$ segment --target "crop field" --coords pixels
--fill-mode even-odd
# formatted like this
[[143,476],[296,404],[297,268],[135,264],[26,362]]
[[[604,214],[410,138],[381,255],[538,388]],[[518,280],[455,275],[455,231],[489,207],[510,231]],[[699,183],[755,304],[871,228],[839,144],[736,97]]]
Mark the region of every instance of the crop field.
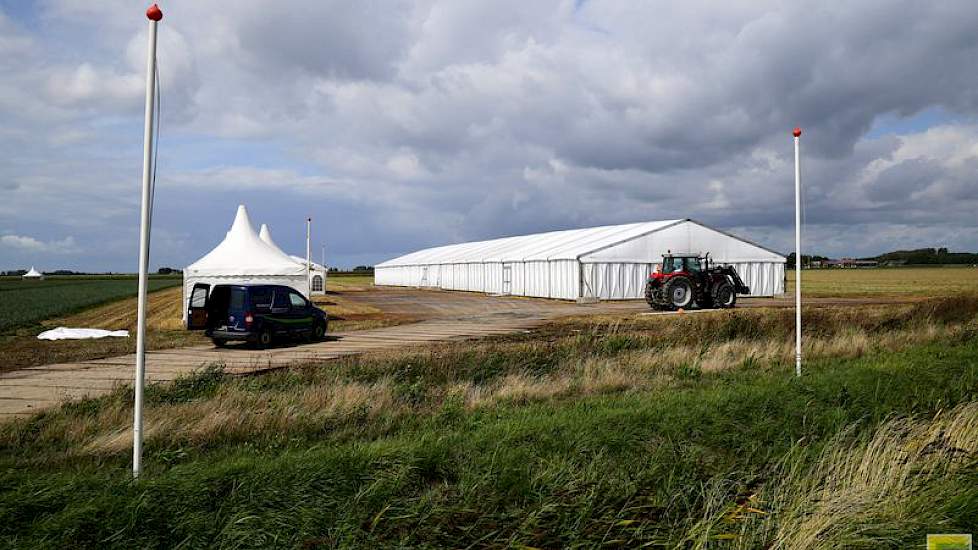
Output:
[[[49,278],[42,281],[24,281],[17,278],[8,278],[0,279],[0,334],[15,328],[35,324],[50,318],[80,311],[86,308],[135,295],[137,291],[137,280],[133,277],[71,277]],[[152,277],[149,282],[150,291],[179,285],[182,280],[178,277]]]
[[[978,268],[970,267],[950,266],[948,267],[916,267],[857,269],[826,269],[804,270],[802,274],[802,290],[804,294],[814,297],[937,297],[978,290]],[[794,292],[794,270],[787,270],[788,282],[788,292]]]
[[[0,372],[31,366],[93,359],[133,353],[135,349],[135,338],[114,338],[52,342],[36,340],[35,335],[42,330],[62,326],[134,331],[136,323],[136,282],[132,276],[89,278],[77,277],[48,279],[40,282],[25,282],[17,278],[0,278],[0,328],[0,353],[5,358],[0,364]],[[182,290],[180,277],[152,277],[150,283],[147,317],[147,346],[152,350],[210,343],[201,333],[184,330],[182,319]],[[388,318],[377,308],[355,303],[347,298],[344,293],[366,291],[373,287],[371,275],[330,275],[327,285],[328,295],[314,297],[314,302],[331,314],[330,331],[362,330],[399,324],[409,320]]]
[[978,531],[978,295],[960,295],[910,304],[817,309],[808,316],[804,377],[793,377],[792,311],[748,309],[669,318],[648,316],[610,322],[578,318],[526,333],[362,356],[243,378],[225,377],[218,367],[167,386],[151,386],[146,399],[144,477],[130,481],[131,393],[127,390],[0,425],[0,544],[24,547],[232,547],[236,548],[485,547],[813,548],[921,548],[927,533]]

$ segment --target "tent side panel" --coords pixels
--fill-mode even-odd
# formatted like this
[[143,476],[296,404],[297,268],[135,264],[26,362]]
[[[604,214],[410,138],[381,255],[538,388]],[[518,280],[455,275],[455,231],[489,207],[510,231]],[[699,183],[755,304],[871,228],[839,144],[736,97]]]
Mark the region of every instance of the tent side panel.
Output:
[[548,262],[549,293],[548,297],[552,298],[574,300],[580,296],[580,273],[579,262],[575,260],[558,260]]
[[584,295],[588,297],[595,297],[605,300],[619,300],[644,298],[644,288],[653,264],[647,263],[603,262],[599,263],[582,263],[582,269],[584,288]]

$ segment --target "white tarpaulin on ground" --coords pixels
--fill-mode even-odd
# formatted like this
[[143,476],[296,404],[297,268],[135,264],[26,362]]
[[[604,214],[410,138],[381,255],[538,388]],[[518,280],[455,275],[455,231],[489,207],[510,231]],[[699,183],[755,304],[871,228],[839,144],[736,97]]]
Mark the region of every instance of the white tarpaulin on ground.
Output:
[[770,296],[784,293],[784,256],[751,242],[688,219],[680,219],[588,228],[553,232],[450,245],[422,250],[375,265],[375,285],[424,287],[512,295],[563,299],[594,298],[609,300],[642,298],[648,275],[666,252],[708,254],[715,263],[732,265],[755,296]]
[[188,299],[195,284],[201,283],[210,285],[223,284],[277,284],[291,287],[308,297],[309,293],[309,284],[306,267],[299,264],[279,249],[269,245],[259,237],[252,224],[245,207],[240,205],[233,223],[224,240],[209,253],[184,269],[183,317],[186,321]]
[[112,331],[100,329],[70,328],[59,327],[54,329],[42,332],[36,338],[40,340],[56,340],[79,339],[95,339],[107,337],[129,337],[128,330],[122,330]]

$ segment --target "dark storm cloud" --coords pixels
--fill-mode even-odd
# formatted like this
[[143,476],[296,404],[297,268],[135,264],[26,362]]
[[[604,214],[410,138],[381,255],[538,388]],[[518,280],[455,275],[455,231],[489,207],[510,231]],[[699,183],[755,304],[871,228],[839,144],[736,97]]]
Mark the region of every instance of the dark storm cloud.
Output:
[[[160,56],[164,104],[161,149],[160,252],[169,264],[193,261],[222,230],[224,219],[198,225],[193,220],[238,201],[274,203],[276,225],[311,215],[323,221],[339,263],[375,261],[420,246],[558,228],[682,217],[738,229],[774,247],[789,247],[793,215],[792,126],[802,125],[806,231],[812,247],[829,254],[863,253],[944,238],[947,245],[978,249],[975,231],[978,91],[978,3],[963,1],[680,3],[619,1],[377,2],[197,2],[170,0],[161,32]],[[136,218],[145,37],[125,0],[90,3],[49,0],[28,25],[0,13],[0,145],[8,160],[0,164],[0,196],[1,231],[50,244],[74,236],[80,250],[110,231],[121,235],[101,249],[91,268],[130,268],[135,245],[129,228]],[[881,121],[898,121],[935,108],[946,114],[939,122],[889,133]],[[4,252],[9,261],[26,262],[32,257]]]
[[887,203],[902,202],[910,199],[913,193],[923,191],[928,187],[936,182],[944,175],[944,171],[937,161],[923,159],[909,159],[884,169],[866,189],[866,194],[869,199],[881,203]]

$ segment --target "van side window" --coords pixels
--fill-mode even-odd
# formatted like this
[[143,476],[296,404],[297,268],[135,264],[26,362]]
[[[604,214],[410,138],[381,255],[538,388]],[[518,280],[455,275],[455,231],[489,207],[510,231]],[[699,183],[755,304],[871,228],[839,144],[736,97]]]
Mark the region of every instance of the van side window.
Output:
[[253,306],[256,312],[263,313],[267,313],[270,309],[272,305],[272,297],[273,293],[271,289],[253,289],[251,292],[251,298]]
[[204,308],[207,301],[208,289],[206,288],[194,288],[193,291],[190,302],[190,306],[196,308]]
[[276,289],[274,295],[273,309],[289,308],[289,301],[285,291],[280,289]]
[[293,309],[304,309],[306,306],[306,300],[299,294],[294,292],[290,292],[289,296]]

